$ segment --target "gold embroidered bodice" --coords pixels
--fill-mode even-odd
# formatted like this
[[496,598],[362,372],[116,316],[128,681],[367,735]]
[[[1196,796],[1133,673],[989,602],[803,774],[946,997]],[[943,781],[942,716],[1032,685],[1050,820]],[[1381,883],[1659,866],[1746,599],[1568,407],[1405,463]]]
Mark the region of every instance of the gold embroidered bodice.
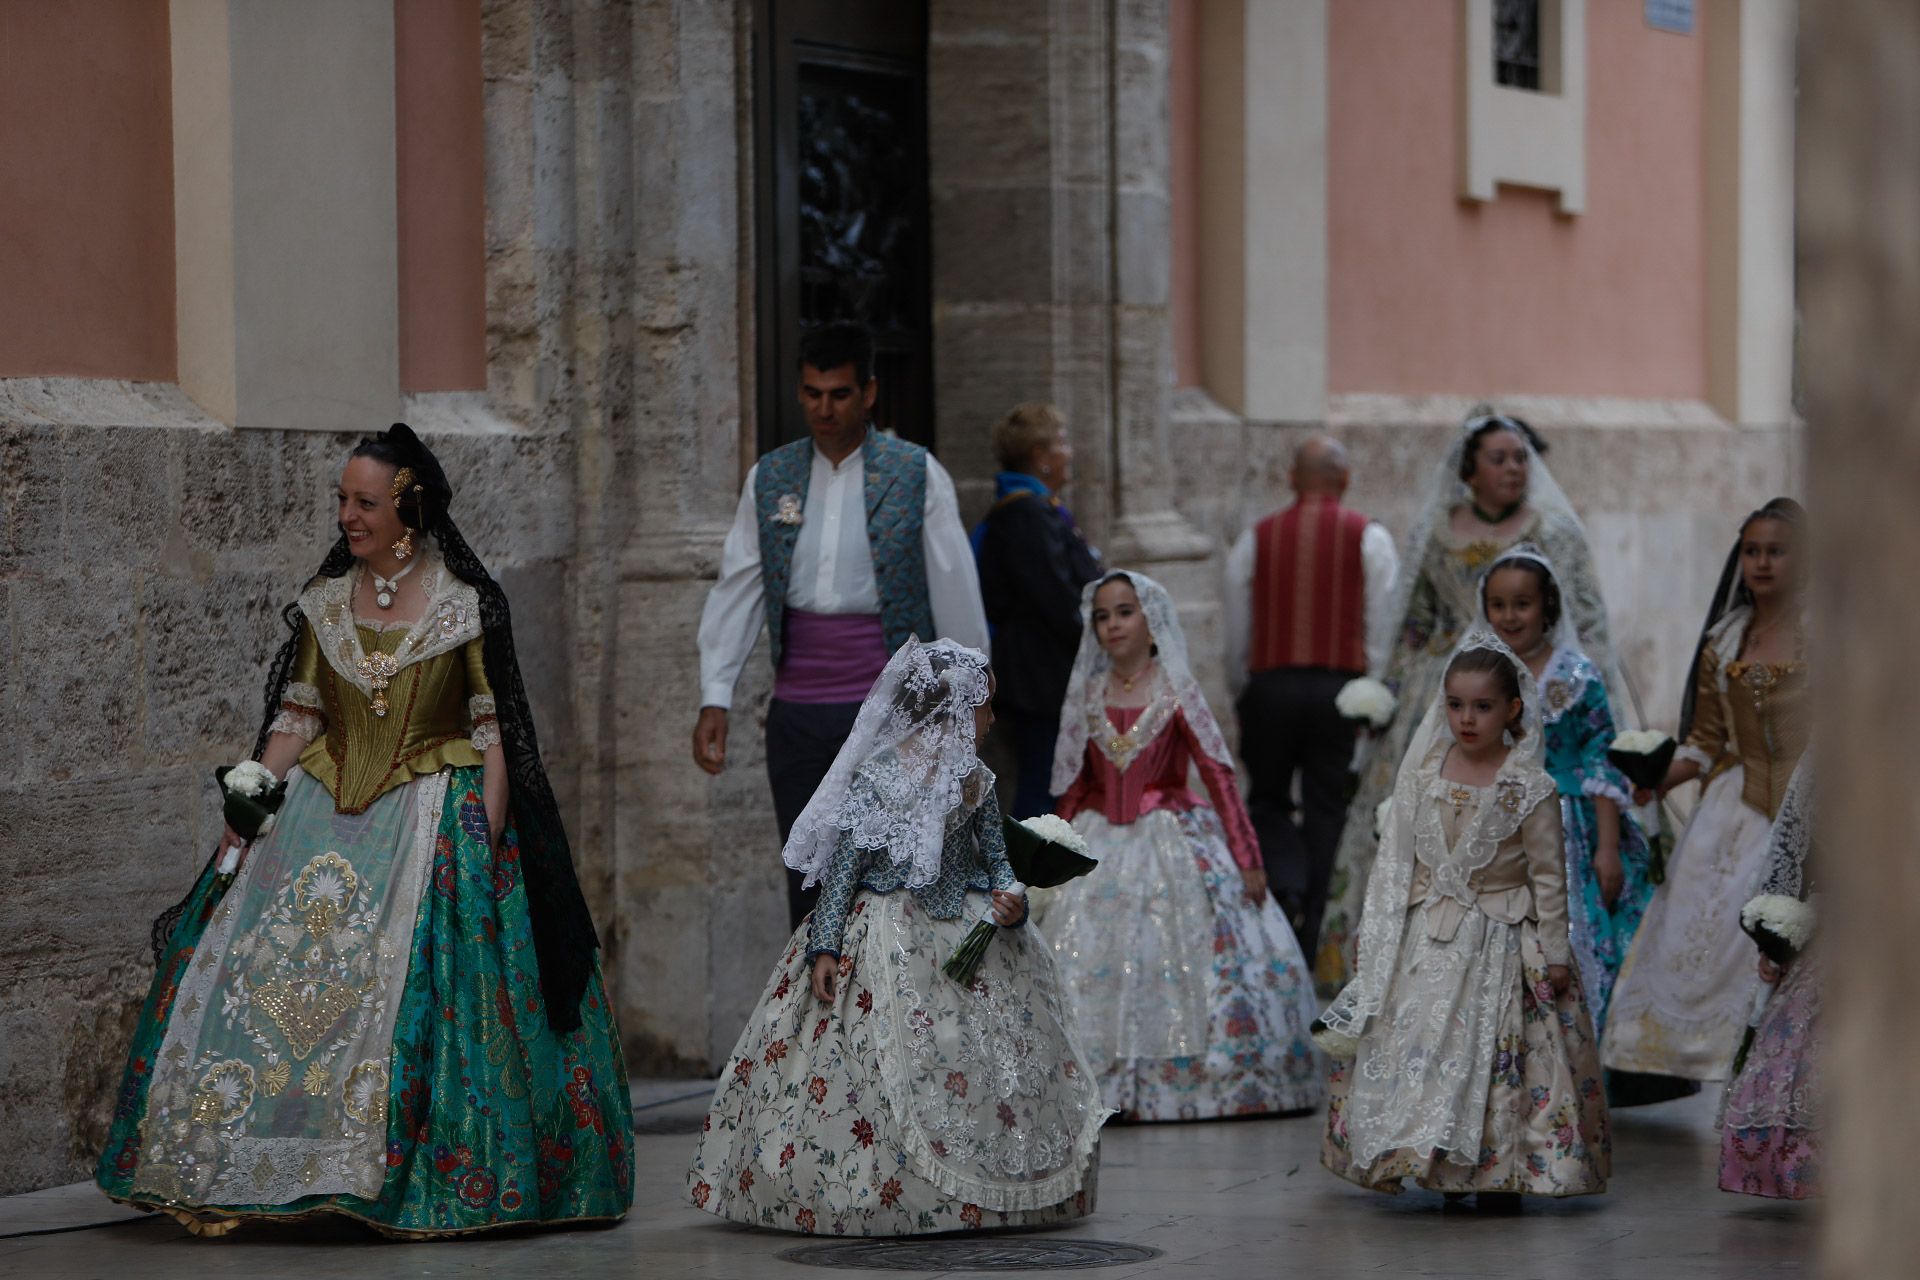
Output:
[[1806,747],[1810,730],[1809,688],[1805,661],[1771,664],[1736,659],[1724,663],[1711,645],[1702,654],[1696,677],[1695,721],[1686,744],[1712,759],[1710,778],[1737,764],[1744,766],[1742,801],[1771,819],[1777,814],[1792,773]]
[[274,728],[307,739],[300,766],[326,787],[340,813],[363,813],[382,795],[412,779],[449,767],[482,766],[486,747],[500,740],[486,667],[474,593],[434,563],[423,574],[430,595],[426,613],[417,623],[380,625],[351,617],[351,601],[356,572],[316,584],[300,597],[303,623],[295,662]]

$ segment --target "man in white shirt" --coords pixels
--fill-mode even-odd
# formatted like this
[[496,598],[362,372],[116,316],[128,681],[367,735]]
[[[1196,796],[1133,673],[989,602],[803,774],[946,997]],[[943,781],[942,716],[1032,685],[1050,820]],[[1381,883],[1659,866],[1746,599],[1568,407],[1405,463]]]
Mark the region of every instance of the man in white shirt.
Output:
[[[1392,538],[1383,526],[1340,504],[1351,474],[1345,450],[1336,440],[1322,435],[1306,441],[1296,453],[1289,479],[1297,501],[1244,532],[1228,554],[1226,591],[1227,675],[1236,697],[1242,752],[1251,779],[1248,802],[1271,883],[1310,961],[1314,954],[1345,812],[1356,725],[1340,716],[1334,701],[1347,680],[1383,668],[1388,650],[1387,618],[1398,565]],[[1293,796],[1297,776],[1301,801]]]
[[[861,702],[891,655],[910,638],[949,638],[986,652],[988,636],[971,548],[959,517],[952,479],[926,449],[874,431],[868,419],[877,393],[870,337],[858,324],[836,323],[812,330],[803,339],[799,361],[799,395],[812,436],[763,455],[748,476],[700,624],[702,706],[693,737],[693,759],[711,775],[724,769],[732,692],[765,624],[777,678],[765,728],[768,771],[783,843],[850,733]],[[796,928],[815,895],[801,889],[801,875],[788,871],[790,915]]]

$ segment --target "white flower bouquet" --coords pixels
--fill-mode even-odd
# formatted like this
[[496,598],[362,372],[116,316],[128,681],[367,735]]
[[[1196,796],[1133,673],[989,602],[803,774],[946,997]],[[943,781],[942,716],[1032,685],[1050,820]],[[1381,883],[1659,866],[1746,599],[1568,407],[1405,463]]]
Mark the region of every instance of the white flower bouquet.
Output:
[[1335,705],[1341,716],[1347,719],[1367,722],[1375,729],[1384,728],[1392,719],[1397,706],[1395,695],[1381,682],[1370,677],[1358,677],[1347,682],[1336,696]]
[[1815,912],[1811,903],[1786,895],[1764,894],[1753,898],[1742,907],[1740,919],[1741,926],[1753,939],[1763,954],[1777,965],[1786,966],[1805,948],[1814,927]]
[[[1020,880],[1013,887],[1013,892],[1024,893],[1030,888],[1051,889],[1092,871],[1098,864],[1086,841],[1070,824],[1056,815],[1045,814],[1019,821],[1003,817],[1007,859]],[[990,914],[975,925],[943,968],[943,973],[961,984],[971,983],[997,926]]]
[[1638,788],[1656,791],[1664,781],[1678,746],[1670,736],[1655,729],[1627,730],[1617,735],[1607,750],[1608,760]]
[[1346,1032],[1334,1030],[1317,1017],[1310,1025],[1310,1036],[1317,1047],[1334,1059],[1351,1059],[1357,1056],[1359,1041]]
[[1015,873],[1025,885],[1037,888],[1054,888],[1093,870],[1099,864],[1083,837],[1065,820],[1051,813],[1019,821],[1003,818],[1007,857]]
[[1376,807],[1373,818],[1373,833],[1376,841],[1383,839],[1389,827],[1392,817],[1393,798],[1390,794]]
[[[224,821],[243,840],[250,842],[271,833],[286,793],[286,784],[258,761],[246,760],[234,765],[216,769],[214,777],[222,791]],[[224,851],[219,874],[232,875],[237,868],[240,850],[236,847]]]

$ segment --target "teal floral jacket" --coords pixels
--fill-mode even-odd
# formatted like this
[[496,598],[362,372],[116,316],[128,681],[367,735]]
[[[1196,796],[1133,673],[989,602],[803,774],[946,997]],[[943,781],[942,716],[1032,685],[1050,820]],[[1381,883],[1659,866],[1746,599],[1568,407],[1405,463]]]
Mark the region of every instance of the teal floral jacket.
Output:
[[[939,876],[930,884],[909,890],[926,914],[937,919],[955,919],[964,912],[967,893],[1009,889],[1019,882],[1007,858],[1001,811],[990,781],[981,804],[969,810],[958,810],[949,819]],[[820,883],[820,896],[811,918],[808,958],[823,954],[839,955],[847,917],[856,894],[861,888],[877,894],[890,894],[906,889],[906,870],[882,850],[860,849],[844,838]]]

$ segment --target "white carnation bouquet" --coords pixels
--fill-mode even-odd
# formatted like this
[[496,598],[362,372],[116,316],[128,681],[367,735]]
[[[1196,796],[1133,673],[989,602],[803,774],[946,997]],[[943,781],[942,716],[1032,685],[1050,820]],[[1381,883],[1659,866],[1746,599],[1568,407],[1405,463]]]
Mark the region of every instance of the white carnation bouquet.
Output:
[[[1008,890],[1019,895],[1029,888],[1050,889],[1093,870],[1098,864],[1084,838],[1070,824],[1056,815],[1045,814],[1019,821],[1003,817],[1003,831],[1009,863],[1020,880]],[[943,973],[961,984],[971,983],[997,927],[990,911],[970,931],[952,957],[943,966]]]
[[1335,704],[1340,715],[1347,719],[1366,722],[1376,729],[1385,727],[1392,719],[1397,706],[1395,695],[1381,682],[1370,677],[1358,677],[1347,682],[1336,695]]
[[1811,937],[1816,912],[1811,903],[1787,895],[1763,894],[1750,899],[1742,908],[1740,917],[1741,925],[1768,959],[1783,967],[1792,961],[1805,947]]
[[1678,746],[1670,736],[1658,730],[1638,729],[1625,731],[1617,735],[1607,749],[1607,759],[1636,787],[1651,791],[1658,790],[1665,779]]
[[1610,744],[1612,749],[1632,754],[1650,754],[1657,750],[1669,740],[1669,735],[1657,730],[1649,729],[1637,729],[1620,732]]
[[[251,842],[269,834],[277,821],[277,814],[285,798],[286,784],[258,761],[249,759],[215,771],[215,779],[223,794],[223,816],[227,825],[245,841]],[[230,877],[237,871],[242,847],[234,846],[222,851],[222,859],[217,871],[222,876]]]
[[1059,846],[1081,857],[1091,857],[1087,842],[1065,819],[1053,814],[1043,814],[1020,821],[1019,825],[1045,842]]
[[1357,1056],[1359,1042],[1355,1037],[1327,1026],[1324,1022],[1317,1018],[1311,1024],[1310,1034],[1314,1044],[1331,1057],[1337,1059],[1351,1059]]

